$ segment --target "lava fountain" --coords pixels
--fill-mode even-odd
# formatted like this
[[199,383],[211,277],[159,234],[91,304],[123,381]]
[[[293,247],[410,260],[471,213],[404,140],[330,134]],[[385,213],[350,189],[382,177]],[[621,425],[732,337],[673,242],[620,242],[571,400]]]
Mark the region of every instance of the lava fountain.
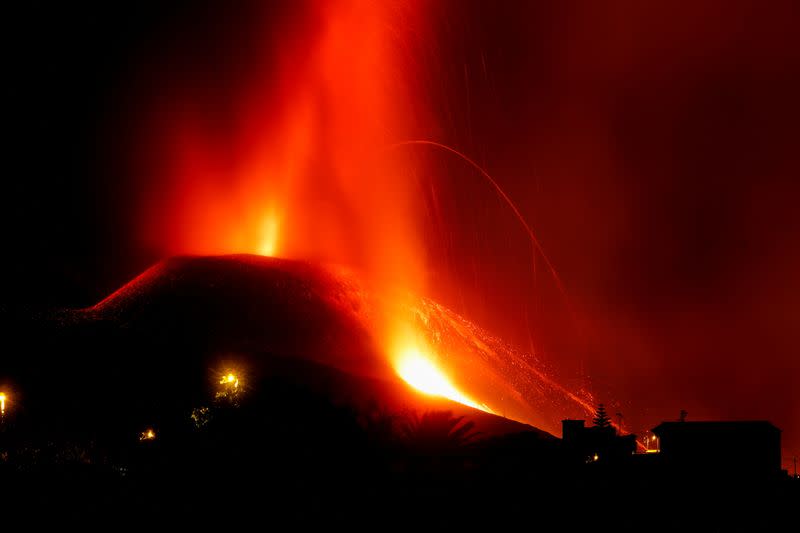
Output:
[[[184,68],[167,70],[160,82],[171,88],[157,96],[142,146],[150,180],[140,201],[143,239],[163,255],[250,253],[345,266],[355,271],[382,294],[373,333],[398,375],[419,390],[524,421],[538,422],[531,406],[544,407],[530,399],[546,388],[559,388],[535,362],[477,331],[471,323],[433,302],[413,295],[426,293],[426,272],[413,163],[405,150],[382,149],[435,130],[425,110],[419,108],[414,78],[414,51],[424,31],[425,2],[316,1],[280,7],[260,5],[249,16],[249,25],[232,30],[240,38],[222,37],[223,56],[245,66],[238,70],[180,47],[165,54]],[[561,389],[581,412],[589,408],[586,400]],[[175,75],[187,71],[204,73],[197,78]]]

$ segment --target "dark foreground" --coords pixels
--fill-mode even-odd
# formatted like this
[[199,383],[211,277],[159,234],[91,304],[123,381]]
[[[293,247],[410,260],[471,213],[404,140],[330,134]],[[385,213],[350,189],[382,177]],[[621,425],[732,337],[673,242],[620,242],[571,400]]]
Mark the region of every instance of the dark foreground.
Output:
[[236,527],[251,522],[264,527],[331,527],[337,525],[375,530],[442,527],[452,530],[469,528],[582,531],[775,531],[792,526],[800,496],[800,483],[786,477],[757,480],[736,479],[735,468],[727,478],[705,478],[698,472],[667,472],[655,462],[647,465],[632,461],[613,464],[576,462],[562,451],[560,441],[532,431],[487,438],[476,434],[468,422],[441,411],[424,414],[390,413],[377,406],[362,412],[332,402],[310,389],[273,376],[252,384],[247,394],[223,395],[185,416],[162,421],[155,440],[141,440],[110,419],[102,431],[86,432],[79,415],[62,417],[60,431],[44,430],[29,422],[4,423],[0,437],[0,503],[4,520],[23,519],[29,524],[51,522],[152,527],[165,521],[207,527],[214,524]]
[[[21,520],[30,528],[38,522],[93,524],[115,529],[121,526],[157,527],[166,521],[183,525],[293,529],[343,526],[361,529],[498,529],[584,531],[772,531],[795,528],[800,499],[800,483],[785,476],[744,477],[735,464],[718,464],[712,451],[707,465],[682,471],[662,464],[657,456],[631,456],[588,462],[565,449],[561,441],[538,429],[446,401],[417,395],[385,367],[363,323],[356,292],[344,280],[309,265],[248,257],[176,259],[144,274],[96,306],[80,312],[38,312],[0,307],[0,335],[5,347],[0,363],[0,390],[9,393],[7,411],[0,421],[0,528]],[[546,393],[540,411],[558,417],[560,397]],[[224,381],[227,368],[239,369],[238,381]]]

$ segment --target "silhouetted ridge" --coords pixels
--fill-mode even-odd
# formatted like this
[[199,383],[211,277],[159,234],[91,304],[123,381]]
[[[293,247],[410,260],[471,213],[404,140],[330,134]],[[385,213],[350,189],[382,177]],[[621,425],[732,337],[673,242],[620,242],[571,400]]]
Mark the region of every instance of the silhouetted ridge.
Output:
[[75,318],[108,322],[149,337],[184,338],[192,344],[203,343],[209,350],[242,351],[254,350],[282,355],[296,355],[313,359],[348,370],[369,374],[384,373],[383,365],[368,329],[368,304],[357,284],[345,274],[306,262],[247,255],[183,256],[162,260],[94,306],[75,312]]

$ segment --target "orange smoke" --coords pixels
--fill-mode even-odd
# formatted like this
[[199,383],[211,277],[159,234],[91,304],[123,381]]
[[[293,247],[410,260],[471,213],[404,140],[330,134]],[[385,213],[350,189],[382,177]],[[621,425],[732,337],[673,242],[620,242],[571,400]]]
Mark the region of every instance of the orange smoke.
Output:
[[148,242],[166,254],[249,252],[346,264],[380,280],[420,289],[423,259],[415,225],[413,186],[402,160],[389,161],[383,147],[407,135],[413,94],[405,81],[405,58],[399,53],[410,29],[409,21],[420,11],[412,5],[347,0],[310,2],[290,27],[277,53],[269,21],[263,25],[263,52],[254,57],[278,55],[274,61],[254,61],[250,73],[230,91],[223,129],[214,117],[220,114],[196,87],[187,87],[174,96],[168,117],[159,117],[164,134],[157,149],[166,154],[157,170],[162,201],[145,200]]

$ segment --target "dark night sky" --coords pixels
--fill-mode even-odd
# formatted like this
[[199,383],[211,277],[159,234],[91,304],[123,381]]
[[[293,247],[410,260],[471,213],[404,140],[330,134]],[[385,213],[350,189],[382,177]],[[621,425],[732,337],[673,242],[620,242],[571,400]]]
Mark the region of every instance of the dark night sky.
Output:
[[[450,248],[434,244],[432,277],[444,276],[460,289],[439,296],[456,309],[518,345],[528,346],[527,321],[508,317],[526,314],[539,349],[569,378],[585,370],[597,391],[629,410],[632,429],[651,426],[685,407],[693,418],[767,418],[782,426],[793,453],[800,453],[800,396],[796,384],[800,369],[796,335],[800,312],[800,218],[797,213],[800,125],[800,8],[796,2],[535,2],[521,10],[518,2],[431,2],[414,81],[423,106],[436,120],[416,133],[457,147],[486,167],[520,206],[562,277],[580,325],[566,325],[565,307],[541,268],[532,288],[524,236],[500,205],[476,206],[473,198],[489,196],[484,183],[442,179],[450,194],[444,212],[458,222],[448,229]],[[136,239],[137,220],[130,199],[138,184],[130,164],[142,110],[138,92],[152,93],[156,84],[142,76],[150,63],[208,65],[234,77],[243,64],[225,61],[234,34],[245,25],[247,7],[234,12],[223,2],[177,2],[165,10],[160,2],[118,2],[80,7],[31,2],[4,16],[7,40],[3,96],[6,131],[2,226],[5,253],[0,302],[80,306],[94,301],[160,257]],[[463,171],[459,163],[440,158],[437,163],[445,174]],[[185,56],[187,42],[198,44],[204,59]]]
[[141,61],[150,39],[156,37],[173,15],[137,2],[113,3],[114,7],[96,2],[69,6],[54,2],[28,2],[14,7],[5,17],[7,44],[3,87],[7,137],[4,147],[6,165],[2,231],[6,249],[2,294],[5,301],[29,301],[51,305],[78,305],[86,303],[146,265],[145,253],[132,249],[129,239],[132,223],[125,200],[126,176],[115,159],[124,148],[124,102],[129,98],[124,87],[131,73],[131,62]]

